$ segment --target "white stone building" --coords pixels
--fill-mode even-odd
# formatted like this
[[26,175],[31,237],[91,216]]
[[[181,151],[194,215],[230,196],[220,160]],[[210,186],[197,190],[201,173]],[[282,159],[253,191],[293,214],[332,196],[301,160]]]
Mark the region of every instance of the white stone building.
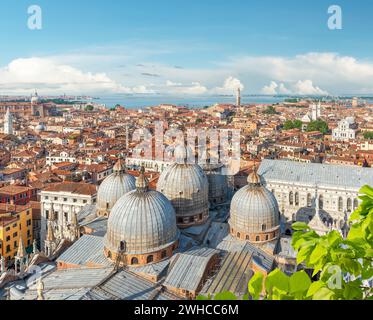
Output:
[[68,229],[70,224],[74,221],[75,217],[86,205],[95,204],[96,202],[97,190],[95,185],[84,183],[78,183],[64,182],[45,188],[41,193],[41,248],[44,248],[44,242],[46,235],[48,221],[53,221],[54,227],[54,234],[57,240],[61,240],[70,234]]
[[58,154],[53,154],[55,155],[49,154],[46,158],[46,163],[48,166],[52,165],[56,163],[67,162],[73,163],[77,163],[77,158],[73,155],[68,153],[68,152],[63,151]]
[[289,230],[292,222],[299,221],[309,222],[315,214],[315,199],[318,199],[318,203],[323,222],[327,225],[331,227],[341,228],[344,224],[346,219],[359,205],[358,193],[361,187],[368,184],[371,185],[373,181],[373,168],[350,167],[312,163],[301,163],[283,160],[272,160],[264,159],[258,171],[262,176],[268,189],[274,193],[278,202],[283,221]]
[[13,119],[12,115],[9,110],[9,108],[8,108],[4,118],[4,134],[10,135],[13,134]]
[[340,121],[337,128],[333,129],[332,132],[332,137],[333,141],[345,141],[354,140],[356,137],[357,130],[357,126],[353,117],[347,117],[347,118]]

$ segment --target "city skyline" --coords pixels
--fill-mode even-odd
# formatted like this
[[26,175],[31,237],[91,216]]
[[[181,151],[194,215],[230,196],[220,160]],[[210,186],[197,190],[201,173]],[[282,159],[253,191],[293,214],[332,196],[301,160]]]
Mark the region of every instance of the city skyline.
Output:
[[328,8],[333,4],[328,1],[315,1],[310,4],[289,1],[279,4],[275,1],[249,3],[241,1],[230,2],[214,1],[179,3],[164,0],[159,2],[142,1],[140,5],[129,2],[105,1],[94,1],[94,5],[69,1],[60,4],[43,1],[37,1],[42,11],[42,30],[31,30],[27,28],[27,10],[31,3],[24,1],[13,2],[5,1],[0,5],[3,16],[0,22],[0,38],[7,48],[0,53],[0,94],[29,94],[36,88],[44,94],[101,95],[130,94],[203,96],[225,94],[233,94],[238,87],[246,94],[326,95],[357,94],[373,94],[371,82],[373,74],[372,48],[368,36],[373,27],[369,19],[369,9],[373,4],[366,3],[356,6],[347,1],[338,1],[342,11],[342,30],[332,30],[328,29]]

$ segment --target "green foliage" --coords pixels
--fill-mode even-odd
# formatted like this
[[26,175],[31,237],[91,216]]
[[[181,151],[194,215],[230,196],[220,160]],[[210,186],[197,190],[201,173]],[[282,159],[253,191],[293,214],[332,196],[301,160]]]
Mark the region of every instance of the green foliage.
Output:
[[269,115],[271,115],[278,114],[278,113],[275,108],[274,106],[268,106],[264,112],[262,113]]
[[367,133],[366,131],[363,135],[365,140],[366,139],[369,140],[373,140],[373,132],[369,131]]
[[[319,235],[306,224],[301,222],[297,222],[293,224],[294,233],[292,239],[292,245],[297,252],[297,264],[311,271],[313,277],[317,275],[317,281],[312,282],[310,276],[303,270],[296,272],[290,276],[277,269],[271,272],[266,278],[260,273],[255,273],[248,284],[248,291],[252,299],[257,300],[261,299],[272,300],[373,300],[373,289],[365,284],[364,280],[370,280],[373,276],[373,187],[365,186],[359,191],[362,202],[359,207],[350,217],[349,222],[352,224],[348,235],[345,239],[336,231],[332,231],[323,236]],[[221,293],[218,298],[226,297],[233,298],[226,293]],[[211,297],[199,297],[199,299],[211,299]],[[350,276],[350,281],[346,280],[346,275]]]
[[297,129],[301,129],[302,127],[302,122],[299,120],[293,120],[295,121],[290,120],[286,120],[283,127],[285,131],[286,130],[289,130],[297,128]]
[[195,122],[195,124],[199,124],[203,122],[204,121],[200,118],[197,118]]
[[328,133],[329,129],[328,125],[325,121],[319,120],[315,120],[317,121],[312,121],[308,124],[307,128],[307,132],[318,131],[324,134]]
[[85,108],[85,111],[93,111],[94,109],[95,108],[91,105],[87,105]]

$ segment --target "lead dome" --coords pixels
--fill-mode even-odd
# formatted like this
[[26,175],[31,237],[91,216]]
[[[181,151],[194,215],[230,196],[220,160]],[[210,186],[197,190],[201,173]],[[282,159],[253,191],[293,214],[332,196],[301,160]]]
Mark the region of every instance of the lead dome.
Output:
[[237,192],[234,196],[231,203],[229,224],[231,234],[237,238],[243,240],[247,240],[253,243],[264,243],[278,238],[280,231],[280,215],[277,201],[274,195],[267,189],[263,185],[260,177],[254,168],[254,172],[248,177],[248,184]]
[[98,190],[97,199],[97,214],[100,216],[109,216],[112,209],[115,204],[119,199],[121,197],[127,193],[135,189],[135,177],[127,173],[125,161],[121,159],[113,166],[113,172],[111,175],[104,179]]
[[165,195],[171,202],[175,210],[177,225],[181,228],[185,228],[190,226],[202,224],[207,220],[209,215],[208,192],[208,180],[202,168],[198,164],[192,163],[188,163],[191,158],[192,153],[190,149],[183,146],[177,146],[174,153],[176,162],[165,169],[160,176],[157,185],[157,190]]
[[143,265],[160,261],[166,258],[171,257],[178,244],[179,232],[176,225],[175,212],[170,202],[164,195],[157,191],[148,189],[148,181],[142,168],[140,175],[136,182],[136,189],[121,197],[114,206],[108,219],[107,232],[104,241],[105,251],[105,255],[109,258],[115,261],[119,253],[124,253],[126,265]]

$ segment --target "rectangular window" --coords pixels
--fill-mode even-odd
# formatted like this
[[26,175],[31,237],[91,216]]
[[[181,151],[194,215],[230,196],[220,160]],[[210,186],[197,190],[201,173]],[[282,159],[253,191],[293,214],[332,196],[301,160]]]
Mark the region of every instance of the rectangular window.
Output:
[[13,234],[13,238],[16,238],[18,235],[18,233],[16,232],[14,233]]
[[9,231],[10,231],[10,227],[8,227],[4,230]]
[[64,198],[63,201],[66,202],[67,202],[67,198]]
[[6,241],[10,241],[10,236],[7,236],[6,239]]
[[11,245],[7,245],[6,248],[6,253],[9,253],[11,251],[10,246]]

